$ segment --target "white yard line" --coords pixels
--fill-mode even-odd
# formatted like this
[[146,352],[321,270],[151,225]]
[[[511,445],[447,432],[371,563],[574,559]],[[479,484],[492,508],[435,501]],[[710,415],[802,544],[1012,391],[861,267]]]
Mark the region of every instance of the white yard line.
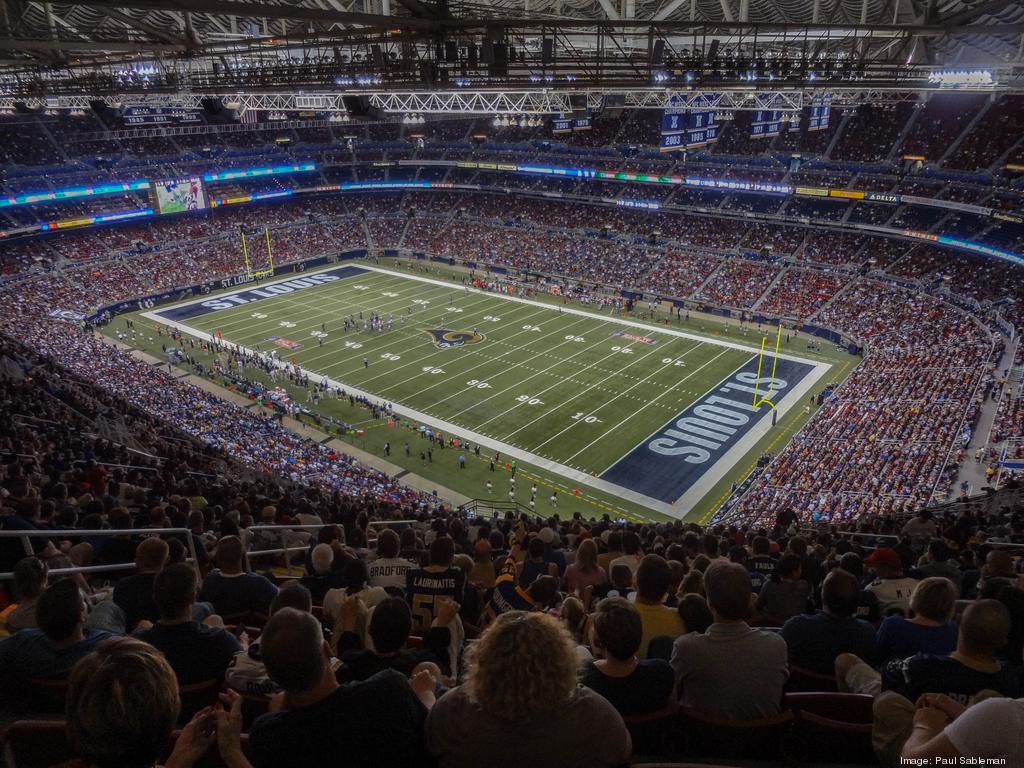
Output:
[[[507,440],[516,434],[531,426],[542,419],[550,417],[563,407],[596,388],[605,383],[606,379],[602,379],[584,388],[584,390],[577,392],[571,397],[560,403],[545,410],[545,412],[531,420],[503,438]],[[645,360],[661,350],[657,346],[653,345],[647,354],[639,356],[633,356],[629,363],[624,366],[619,373],[624,372],[635,364]],[[536,397],[562,384],[562,382],[558,382],[533,395]],[[602,362],[615,355],[621,355],[622,351],[614,351],[597,362]],[[550,441],[550,438],[531,450],[535,450]],[[569,427],[573,426],[578,422],[572,422]],[[589,370],[593,365],[582,370]],[[697,344],[693,349],[702,345]],[[625,349],[631,348],[628,345]]]
[[[606,430],[598,437],[571,456],[566,459],[567,462],[571,461],[605,437],[632,419],[638,414],[674,389],[726,354],[730,350],[722,350],[719,354],[708,360],[702,365],[691,372],[667,389],[653,398],[614,426]],[[593,414],[612,402],[618,398],[612,398],[612,400],[607,401],[590,413]],[[652,376],[674,365],[674,361],[651,374]],[[580,422],[576,422],[558,434],[566,431]],[[642,381],[630,388],[638,386]],[[541,446],[538,446],[532,450],[535,450]],[[630,390],[626,390],[623,394]],[[688,353],[690,350],[681,357]]]
[[[596,313],[565,306],[561,306],[562,314],[572,314],[585,316],[654,333],[673,336],[734,349],[755,354],[759,353],[760,347],[695,334],[677,330],[668,326],[662,326],[616,317],[610,317]],[[506,301],[545,307],[556,311],[559,306],[535,300],[486,291],[469,287],[469,292],[490,295]],[[448,282],[434,278],[411,275],[380,267],[368,265],[358,265],[363,269],[384,274],[403,276],[426,284],[443,285],[451,285]],[[815,365],[813,360],[779,352],[778,358]]]
[[[459,377],[469,375],[490,363],[498,361],[507,355],[523,350],[526,346],[543,340],[553,335],[562,334],[585,320],[579,319],[564,327],[537,337],[528,338],[523,346],[513,348],[465,371],[459,373]],[[458,390],[427,407],[431,410],[454,397],[464,394],[470,388]],[[506,367],[497,375],[502,375],[534,360],[530,358],[521,362]],[[500,393],[496,392],[490,396],[474,403],[470,408],[479,405]],[[571,341],[564,340],[548,350],[548,354]],[[420,394],[444,383],[439,382],[419,392]],[[451,416],[452,420],[469,409],[465,409]],[[515,338],[523,333],[529,334],[529,331],[521,331],[520,334],[509,338]]]
[[[585,485],[626,500],[673,518],[681,518],[683,514],[672,505],[600,479],[594,476],[536,455],[490,437],[404,406],[398,403],[394,410],[404,418],[458,435],[517,460],[531,464],[569,479],[581,485]],[[332,388],[340,388],[356,396],[365,398],[370,402],[383,406],[387,401],[379,396],[311,371],[304,371],[313,382],[325,382]],[[180,322],[167,320],[152,311],[141,316],[161,322],[182,332],[207,341],[213,341],[213,335]],[[254,350],[239,345],[240,349],[250,354],[256,354]],[[284,363],[277,361],[278,365],[284,367]]]

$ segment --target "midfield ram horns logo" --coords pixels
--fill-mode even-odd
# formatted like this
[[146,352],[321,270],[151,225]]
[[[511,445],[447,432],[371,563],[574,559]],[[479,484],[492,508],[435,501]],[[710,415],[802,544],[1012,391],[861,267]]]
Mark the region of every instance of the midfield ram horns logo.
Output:
[[471,344],[475,344],[483,341],[485,337],[477,331],[467,331],[444,329],[425,329],[425,332],[429,334],[432,338],[435,346],[440,349],[444,349],[463,346]]

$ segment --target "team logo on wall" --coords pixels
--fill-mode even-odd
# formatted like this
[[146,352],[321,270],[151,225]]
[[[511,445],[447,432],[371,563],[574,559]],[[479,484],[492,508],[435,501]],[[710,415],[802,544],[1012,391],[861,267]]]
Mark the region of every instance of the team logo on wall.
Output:
[[424,329],[432,337],[434,345],[440,349],[444,349],[463,346],[478,343],[484,340],[485,336],[475,331],[467,331],[443,329]]

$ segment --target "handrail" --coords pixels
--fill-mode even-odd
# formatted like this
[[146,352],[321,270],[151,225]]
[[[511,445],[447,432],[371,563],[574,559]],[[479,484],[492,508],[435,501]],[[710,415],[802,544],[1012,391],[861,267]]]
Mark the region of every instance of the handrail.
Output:
[[[24,530],[14,531],[0,530],[0,538],[20,538],[23,544],[26,558],[34,555],[30,540],[32,538],[66,538],[109,537],[127,535],[133,536],[159,534],[185,535],[189,554],[187,561],[192,563],[198,576],[201,576],[196,555],[195,542],[190,530],[186,528],[144,528],[140,529],[105,529],[41,530]],[[70,568],[54,569],[51,573],[67,573],[98,572],[106,570],[123,570],[127,564],[113,564],[100,566],[77,566]],[[0,572],[0,581],[13,578],[13,572]]]

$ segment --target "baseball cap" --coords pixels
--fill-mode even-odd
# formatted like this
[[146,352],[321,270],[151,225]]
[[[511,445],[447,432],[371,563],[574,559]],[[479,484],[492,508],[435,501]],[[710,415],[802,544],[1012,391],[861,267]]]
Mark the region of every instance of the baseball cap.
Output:
[[902,561],[898,553],[891,548],[878,547],[863,561],[866,566],[883,565],[894,567],[902,567]]
[[554,530],[549,527],[544,527],[539,531],[538,536],[543,542],[547,544],[551,544],[554,539],[556,535]]

